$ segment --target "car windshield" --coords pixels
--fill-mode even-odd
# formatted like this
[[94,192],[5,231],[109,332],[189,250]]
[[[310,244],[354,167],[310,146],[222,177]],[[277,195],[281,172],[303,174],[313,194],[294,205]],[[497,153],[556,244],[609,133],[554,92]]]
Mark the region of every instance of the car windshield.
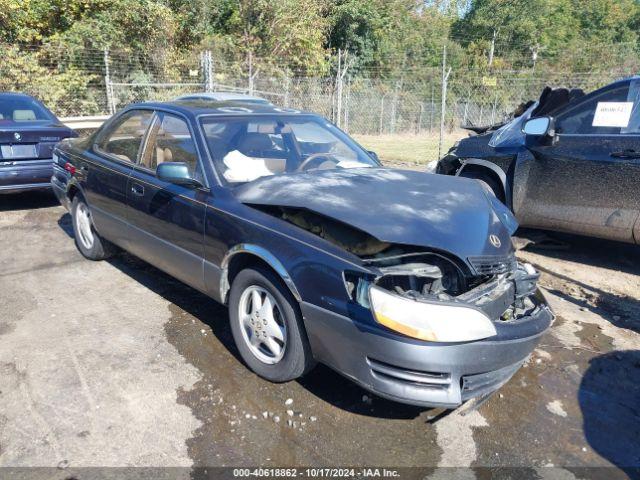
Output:
[[14,123],[40,121],[48,121],[53,119],[51,114],[38,102],[34,99],[28,97],[16,96],[0,96],[0,123]]
[[523,114],[504,125],[494,132],[489,142],[489,146],[496,148],[497,147],[516,147],[524,145],[525,136],[522,130],[523,125],[530,117],[534,109],[538,106],[538,102],[534,102]]
[[240,183],[252,181],[261,177],[300,171],[307,171],[336,168],[353,168],[379,166],[374,159],[345,134],[329,122],[319,117],[297,115],[299,116],[272,116],[223,118],[211,116],[201,119],[202,128],[217,171],[228,183]]

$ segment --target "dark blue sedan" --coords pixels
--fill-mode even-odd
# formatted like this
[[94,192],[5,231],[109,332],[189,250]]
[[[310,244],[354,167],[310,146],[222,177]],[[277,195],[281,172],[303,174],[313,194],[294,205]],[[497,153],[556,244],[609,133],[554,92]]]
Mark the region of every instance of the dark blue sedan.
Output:
[[477,181],[383,168],[375,158],[334,125],[317,115],[269,106],[201,100],[135,104],[116,115],[90,138],[65,141],[57,146],[52,184],[60,201],[71,211],[77,247],[90,260],[107,259],[119,246],[228,306],[231,328],[239,353],[252,371],[274,382],[293,380],[307,372],[320,361],[379,395],[405,403],[453,408],[468,400],[485,398],[508,380],[532,351],[554,317],[536,287],[538,275],[532,267],[516,262],[510,236],[516,225],[510,212]]
[[75,132],[61,123],[44,105],[37,100],[27,95],[18,93],[0,93],[0,193],[11,193],[28,190],[49,189],[52,172],[52,152],[55,144],[63,139],[78,136]]

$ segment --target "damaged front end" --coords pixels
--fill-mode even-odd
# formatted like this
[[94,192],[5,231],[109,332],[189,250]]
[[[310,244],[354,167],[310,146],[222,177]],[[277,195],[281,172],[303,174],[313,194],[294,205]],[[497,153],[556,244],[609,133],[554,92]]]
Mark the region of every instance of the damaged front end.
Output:
[[432,252],[413,252],[401,254],[380,255],[363,260],[373,273],[370,277],[354,274],[345,274],[346,289],[354,301],[371,310],[377,322],[392,330],[413,338],[434,342],[458,342],[473,341],[493,337],[497,334],[496,324],[514,322],[531,315],[542,305],[536,294],[536,283],[539,276],[531,265],[519,265],[513,257],[500,265],[494,274],[479,275],[440,254]]
[[518,264],[513,253],[500,257],[488,256],[470,257],[467,262],[453,259],[443,253],[381,241],[367,233],[325,216],[305,209],[261,206],[262,210],[314,234],[360,258],[363,266],[369,273],[344,271],[345,286],[350,299],[370,311],[378,324],[409,337],[432,342],[467,342],[493,337],[497,334],[496,324],[514,322],[531,315],[542,304],[536,293],[536,283],[539,276],[531,265]]
[[[302,301],[301,310],[314,357],[379,395],[401,402],[424,406],[454,408],[471,399],[485,397],[505,383],[520,367],[551,323],[553,315],[536,287],[538,275],[531,266],[517,264],[510,239],[510,224],[495,207],[477,182],[458,182],[452,178],[406,172],[368,173],[317,173],[292,179],[263,180],[236,193],[246,204],[320,238],[344,253],[344,261],[333,273],[341,272],[344,297],[339,286],[331,286],[330,295],[317,297],[320,303]],[[333,248],[327,248],[335,256],[338,252]],[[403,203],[398,202],[398,195],[403,195]],[[368,206],[375,197],[375,207]]]

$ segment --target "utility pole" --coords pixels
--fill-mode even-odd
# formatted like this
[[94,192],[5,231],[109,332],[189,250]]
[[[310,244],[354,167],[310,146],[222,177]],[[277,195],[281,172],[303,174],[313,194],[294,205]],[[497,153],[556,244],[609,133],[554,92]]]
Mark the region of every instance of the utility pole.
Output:
[[494,59],[495,49],[495,44],[498,31],[497,29],[494,29],[490,47],[489,57],[488,62],[488,66],[491,67]]
[[206,51],[207,65],[207,87],[206,85],[207,92],[212,92],[214,89],[213,67],[212,54],[211,49]]
[[201,67],[203,72],[204,78],[204,88],[206,92],[212,92],[214,89],[213,74],[213,70],[212,53],[210,50],[206,50],[201,53]]
[[107,103],[107,107],[110,115],[113,115],[115,112],[115,104],[110,76],[109,59],[109,49],[104,49],[105,81],[105,90]]
[[249,52],[248,57],[249,81],[248,83],[249,95],[253,94],[254,87],[253,82],[253,73],[252,56],[252,52],[250,49]]
[[337,99],[336,106],[336,123],[339,128],[342,124],[343,86],[344,86],[344,79],[349,69],[349,65],[347,61],[348,51],[343,52],[340,48],[338,51],[338,64],[336,80],[336,95]]
[[535,70],[536,65],[540,48],[539,44],[536,43],[535,46],[530,47],[530,48],[532,55],[532,70],[536,71]]
[[445,41],[443,49],[442,76],[441,113],[440,132],[438,150],[438,161],[441,157],[444,138],[444,134],[446,113],[446,107],[447,85],[448,79],[451,73],[451,67],[447,68],[446,60],[447,54],[447,46]]
[[383,128],[384,108],[384,100],[385,98],[383,94],[381,97],[380,107],[379,126],[379,133],[381,136],[383,132]]
[[342,54],[341,49],[338,49],[338,63],[336,77],[336,118],[335,120],[338,127],[340,127],[341,120],[342,98],[342,78],[341,74],[342,62]]

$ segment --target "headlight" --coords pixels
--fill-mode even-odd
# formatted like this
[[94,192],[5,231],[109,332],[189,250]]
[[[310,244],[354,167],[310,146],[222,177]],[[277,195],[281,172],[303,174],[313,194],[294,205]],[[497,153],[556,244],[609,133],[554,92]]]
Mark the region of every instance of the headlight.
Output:
[[438,160],[435,160],[428,163],[425,171],[428,173],[435,173],[438,164]]
[[369,291],[370,303],[376,321],[390,329],[410,337],[433,342],[459,342],[477,340],[490,337],[496,335],[495,327],[489,318],[480,311],[469,307],[415,301],[391,293],[372,284]]

